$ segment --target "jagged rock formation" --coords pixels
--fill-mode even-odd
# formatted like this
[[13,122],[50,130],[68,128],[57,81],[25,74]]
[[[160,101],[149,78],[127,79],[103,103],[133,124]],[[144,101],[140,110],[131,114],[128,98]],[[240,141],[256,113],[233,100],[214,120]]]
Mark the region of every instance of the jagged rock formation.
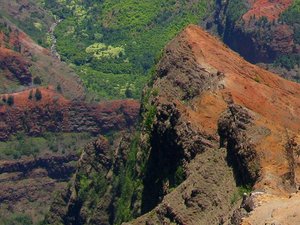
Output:
[[[273,195],[278,201],[296,190],[299,185],[297,159],[296,155],[298,143],[298,106],[300,102],[299,85],[282,79],[273,74],[248,63],[215,39],[195,26],[190,26],[166,47],[164,56],[159,65],[157,75],[153,82],[152,92],[157,92],[155,96],[150,97],[149,103],[157,108],[150,135],[150,152],[149,163],[154,164],[147,180],[147,173],[145,180],[145,190],[150,190],[150,196],[157,199],[146,211],[156,206],[153,210],[137,219],[129,224],[222,224],[226,222],[235,224],[236,219],[228,220],[234,205],[229,204],[232,202],[236,185],[253,185],[254,190],[263,192],[262,196]],[[175,171],[172,166],[184,165],[186,180],[170,193],[164,189],[172,182],[168,177]],[[257,220],[255,213],[260,211],[254,210],[244,224],[263,224],[268,218]],[[255,206],[262,199],[253,197]],[[166,177],[160,172],[169,169]],[[253,208],[248,209],[248,213],[240,214],[244,218]],[[295,136],[293,144],[286,145]],[[209,170],[209,166],[212,159],[214,163]],[[224,148],[228,149],[226,153],[222,153]],[[158,186],[160,190],[152,190]],[[266,212],[263,216],[270,216]]]
[[[264,224],[271,218],[272,201],[283,202],[282,208],[286,210],[290,208],[287,203],[292,202],[291,208],[295,208],[297,196],[290,201],[286,198],[296,191],[299,185],[298,147],[300,139],[298,133],[299,128],[300,92],[299,85],[283,79],[247,62],[216,39],[196,26],[189,26],[167,46],[151,85],[145,89],[141,113],[143,120],[136,153],[130,150],[119,151],[118,145],[107,151],[108,147],[102,148],[100,160],[84,160],[84,152],[79,169],[88,177],[87,168],[92,168],[101,177],[105,176],[106,189],[100,196],[99,205],[88,208],[91,201],[80,201],[78,194],[88,189],[80,187],[79,171],[74,185],[53,204],[47,223],[59,222],[69,224],[92,224],[96,221],[102,224],[117,224],[141,215],[127,224],[241,224]],[[127,174],[125,187],[112,181],[123,173]],[[291,214],[276,213],[279,222]],[[119,168],[125,161],[125,171],[113,170],[115,164]],[[242,195],[245,189],[253,188],[251,196]],[[114,158],[110,157],[104,152],[114,152]],[[94,145],[92,154],[96,154],[98,148]],[[126,162],[133,153],[135,158]],[[119,207],[125,212],[120,216]],[[128,189],[128,182],[132,184],[132,189]],[[126,193],[127,198],[122,198],[122,193]],[[300,217],[295,213],[295,221]],[[260,211],[261,207],[265,207],[264,212]],[[102,144],[106,140],[100,139]],[[110,203],[103,206],[103,202]]]
[[[265,68],[280,74],[286,78],[298,80],[299,74],[299,59],[296,63],[297,57],[300,53],[297,32],[299,26],[296,18],[289,23],[284,20],[282,15],[290,8],[294,1],[290,0],[278,0],[274,1],[260,0],[244,0],[240,1],[232,0],[227,1],[217,1],[214,19],[212,19],[206,24],[206,28],[212,29],[213,24],[217,24],[217,32],[228,46],[242,55],[244,58],[253,63],[264,63]],[[294,63],[295,67],[286,61],[289,61]]]
[[[127,127],[132,126],[135,122],[139,112],[139,103],[134,100],[125,100],[105,102],[98,104],[90,104],[82,102],[70,101],[65,98],[51,89],[44,88],[40,88],[42,98],[38,101],[35,96],[37,88],[10,95],[1,95],[2,104],[0,107],[0,140],[3,141],[9,140],[10,136],[19,132],[24,132],[31,136],[38,136],[46,132],[87,132],[95,134],[104,133],[113,130],[120,130]],[[5,104],[2,99],[8,100],[9,96],[13,96],[14,102],[12,106]]]
[[105,138],[101,136],[95,141],[86,146],[78,162],[78,168],[72,186],[61,193],[61,195],[56,198],[50,208],[50,214],[46,217],[45,224],[111,224],[113,220],[113,214],[112,210],[116,201],[115,196],[115,180],[114,173],[120,174],[124,165],[124,160],[126,161],[127,155],[130,148],[130,135],[123,133],[114,137],[114,141],[110,142]]
[[42,220],[44,215],[49,208],[49,204],[52,200],[54,191],[59,190],[67,185],[67,182],[76,169],[76,160],[78,160],[78,155],[74,154],[62,155],[42,156],[32,159],[26,159],[10,161],[0,161],[0,205],[1,213],[8,211],[9,212],[25,212],[32,216],[33,220],[36,222]]

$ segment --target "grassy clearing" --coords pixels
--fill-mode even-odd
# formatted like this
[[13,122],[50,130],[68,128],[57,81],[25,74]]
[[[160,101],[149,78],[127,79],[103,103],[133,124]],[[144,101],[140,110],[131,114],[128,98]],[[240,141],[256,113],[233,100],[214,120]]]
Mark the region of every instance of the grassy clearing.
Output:
[[0,142],[0,159],[19,159],[25,156],[36,156],[42,153],[48,152],[59,153],[66,154],[64,153],[74,152],[82,149],[85,144],[89,142],[92,138],[90,134],[84,133],[47,133],[40,137],[29,137],[21,133],[13,137],[12,137],[10,141],[4,142]]

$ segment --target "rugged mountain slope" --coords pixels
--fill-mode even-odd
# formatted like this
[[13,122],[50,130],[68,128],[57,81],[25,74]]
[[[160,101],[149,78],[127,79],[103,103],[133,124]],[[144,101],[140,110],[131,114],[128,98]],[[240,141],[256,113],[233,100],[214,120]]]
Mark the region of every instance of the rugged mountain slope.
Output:
[[42,47],[36,43],[26,34],[14,25],[12,22],[5,18],[0,13],[0,77],[1,81],[0,88],[0,93],[8,93],[18,91],[22,88],[23,89],[32,84],[33,79],[38,77],[40,81],[36,84],[50,84],[57,88],[61,92],[70,99],[82,100],[85,96],[85,91],[82,83],[73,70],[67,65],[61,62],[55,57],[52,54],[48,49]]
[[[87,132],[96,134],[101,133],[105,133],[115,129],[122,129],[135,123],[139,110],[139,103],[134,100],[124,100],[105,102],[98,104],[90,104],[78,101],[74,102],[66,99],[61,95],[50,89],[44,88],[32,89],[15,94],[1,96],[2,106],[0,106],[0,141],[7,141],[11,136],[19,132],[23,132],[31,136],[38,136],[46,132]],[[12,106],[8,101],[9,98],[14,98]],[[37,94],[40,90],[41,99],[37,98]]]
[[[273,74],[246,62],[211,36],[194,26],[190,26],[185,31],[169,44],[165,51],[165,55],[159,65],[157,75],[154,80],[153,89],[158,91],[158,96],[152,98],[151,103],[157,110],[151,135],[152,139],[152,155],[162,156],[171,150],[173,156],[179,150],[183,156],[182,160],[187,172],[187,179],[173,191],[164,197],[162,201],[154,210],[137,220],[133,224],[151,223],[162,224],[164,220],[181,224],[217,224],[222,221],[222,216],[228,214],[231,207],[222,194],[226,193],[226,197],[230,197],[233,183],[224,185],[219,188],[214,189],[210,182],[214,180],[216,170],[201,172],[210,162],[201,163],[201,159],[210,151],[216,152],[209,156],[217,163],[213,164],[217,169],[223,163],[212,158],[222,151],[222,147],[227,149],[226,161],[233,170],[236,184],[253,185],[254,191],[263,191],[262,196],[268,195],[284,197],[297,190],[299,184],[298,177],[298,148],[299,108],[300,98],[299,85],[285,80]],[[170,144],[164,145],[168,140],[175,141],[165,136],[174,128],[178,147],[169,148]],[[264,218],[257,223],[249,221],[253,224],[264,224],[269,219],[266,213]],[[158,176],[166,164],[155,164],[154,168],[158,168]],[[203,177],[210,188],[206,190],[206,185],[201,185],[199,175]],[[217,182],[221,182],[226,175],[219,174]],[[256,217],[255,210],[251,217]],[[151,178],[153,182],[159,177]],[[202,214],[211,216],[207,218]],[[189,132],[183,131],[190,128]],[[191,138],[193,142],[188,144]],[[150,182],[149,188],[153,187]]]
[[0,13],[1,17],[8,19],[18,27],[20,28],[31,37],[32,37],[35,42],[44,47],[48,47],[50,45],[48,37],[48,31],[51,26],[54,22],[54,17],[41,6],[41,1],[29,0],[2,0],[0,3],[1,8],[0,9]]
[[215,21],[218,25],[218,32],[223,38],[225,43],[252,63],[267,63],[266,68],[277,72],[287,78],[298,80],[299,74],[300,55],[299,48],[299,17],[300,13],[298,0],[278,0],[274,1],[256,0],[258,1],[248,0],[239,1],[233,0],[228,1],[217,1],[217,8],[215,16]]
[[[79,152],[88,141],[96,138],[86,138],[77,134],[78,138],[71,143],[71,149],[67,149],[67,143],[61,147],[54,145],[47,151],[43,145],[31,152],[34,148],[32,140],[29,136],[42,137],[50,133],[49,132],[59,133],[64,143],[68,140],[63,134],[67,132],[79,133],[86,132],[96,135],[101,134],[110,136],[114,133],[132,128],[135,124],[138,117],[139,109],[139,102],[132,100],[124,100],[105,102],[98,104],[90,104],[82,102],[73,102],[65,98],[50,88],[42,88],[38,89],[33,89],[8,95],[1,95],[0,118],[0,143],[3,147],[3,141],[9,141],[13,136],[17,134],[17,142],[20,146],[16,149],[23,159],[13,160],[3,158],[3,149],[1,146],[0,157],[0,220],[8,219],[12,215],[22,213],[30,216],[35,224],[42,220],[50,205],[56,191],[66,188],[68,182],[76,170],[76,162],[79,158]],[[36,97],[39,89],[41,94],[41,100]],[[22,133],[28,135],[21,139],[18,135]],[[8,98],[13,98],[13,103],[9,104]],[[12,152],[16,150],[12,148],[7,150]],[[30,139],[29,141],[30,147],[27,143],[26,139]],[[23,151],[28,157],[22,156]],[[4,224],[9,224],[13,222],[4,222]],[[4,103],[2,99],[6,99]],[[54,142],[56,138],[52,140]]]
[[[299,186],[298,149],[298,140],[300,100],[299,84],[293,83],[247,62],[216,39],[196,26],[189,26],[166,47],[151,86],[145,90],[142,110],[143,122],[139,141],[126,150],[118,151],[119,147],[112,148],[115,157],[107,159],[104,155],[111,156],[105,149],[93,147],[89,150],[90,154],[99,154],[100,160],[87,160],[82,159],[78,171],[83,171],[86,177],[82,182],[81,173],[77,173],[75,183],[61,198],[54,203],[47,223],[59,222],[67,224],[92,224],[96,221],[102,224],[119,224],[141,214],[143,215],[128,224],[240,224],[243,216],[243,224],[262,224],[287,220],[290,213],[285,213],[289,208],[296,209],[298,195],[288,200],[289,195],[296,192]],[[93,205],[90,200],[80,198],[80,193],[95,188],[95,178],[89,177],[87,168],[91,168],[105,184],[105,191],[100,196],[97,206]],[[282,204],[283,213],[277,212],[272,214],[274,207],[271,203]],[[238,209],[243,192],[248,192],[250,187],[253,194],[244,197],[241,207]],[[121,165],[125,162],[124,170],[114,169],[114,165]],[[297,221],[300,215],[295,212],[293,221]],[[97,142],[104,146],[106,142],[102,139]],[[122,183],[115,183],[116,178],[121,179]],[[105,171],[96,169],[105,166]],[[111,160],[116,163],[110,165]]]

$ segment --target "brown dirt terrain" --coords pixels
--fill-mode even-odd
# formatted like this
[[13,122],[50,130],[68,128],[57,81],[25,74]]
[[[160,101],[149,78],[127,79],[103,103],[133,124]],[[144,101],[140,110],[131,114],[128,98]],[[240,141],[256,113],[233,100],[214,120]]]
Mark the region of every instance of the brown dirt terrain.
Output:
[[[167,46],[164,56],[159,65],[153,88],[159,91],[158,96],[150,99],[151,104],[158,107],[151,137],[156,141],[152,143],[152,154],[162,156],[172,154],[171,162],[176,161],[176,153],[182,151],[181,159],[187,174],[187,179],[174,190],[163,194],[158,204],[152,211],[128,224],[222,224],[226,223],[233,224],[266,224],[258,221],[268,221],[271,211],[274,220],[284,223],[290,215],[294,216],[292,221],[299,221],[300,214],[295,212],[298,196],[288,200],[289,195],[296,192],[299,186],[299,163],[298,156],[300,140],[298,133],[300,126],[300,85],[283,79],[276,75],[247,62],[219,41],[196,26],[189,26]],[[232,219],[228,218],[234,208],[232,203],[236,185],[253,184],[253,193],[262,192],[261,197],[249,197],[257,208],[253,207],[249,210],[245,205],[235,212]],[[158,170],[162,171],[166,165],[157,164]],[[282,206],[282,212],[275,209],[276,204]],[[227,156],[222,155],[223,148],[227,148]],[[286,214],[288,209],[295,210]],[[170,142],[172,133],[174,142]],[[210,166],[210,161],[215,162]],[[168,186],[167,182],[162,186]]]
[[293,2],[292,0],[271,0],[273,1],[267,0],[248,0],[249,4],[251,5],[251,9],[245,14],[244,13],[243,18],[245,21],[249,21],[251,17],[255,16],[257,18],[265,17],[269,19],[271,21],[275,19],[278,19],[281,13],[285,11]]

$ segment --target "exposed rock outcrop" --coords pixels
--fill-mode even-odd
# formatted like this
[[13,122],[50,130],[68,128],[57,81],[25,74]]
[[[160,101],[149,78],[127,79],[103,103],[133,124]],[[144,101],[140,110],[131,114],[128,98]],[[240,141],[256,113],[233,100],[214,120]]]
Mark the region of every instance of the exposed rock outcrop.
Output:
[[[105,102],[98,104],[90,104],[82,102],[72,102],[66,99],[61,95],[50,89],[40,88],[42,98],[37,101],[35,96],[37,89],[35,89],[13,94],[14,104],[11,106],[2,103],[0,107],[0,141],[8,140],[10,136],[19,132],[24,132],[31,136],[38,136],[46,132],[87,132],[95,134],[104,133],[113,130],[120,130],[132,126],[136,122],[139,111],[139,103],[134,100],[125,100]],[[1,95],[2,98],[8,99],[9,95]]]
[[29,158],[20,160],[8,161],[0,161],[0,201],[1,217],[3,212],[9,214],[12,212],[19,213],[21,212],[26,213],[32,217],[34,222],[37,222],[43,219],[43,215],[49,210],[49,205],[52,200],[54,192],[67,186],[67,182],[76,169],[76,161],[79,157],[75,154],[71,154],[65,155],[40,156],[36,158]]
[[[236,211],[235,217],[230,218],[237,203],[237,199],[242,199],[239,187],[253,186],[253,190],[284,197],[295,190],[295,182],[291,182],[291,177],[297,177],[297,166],[291,166],[291,161],[295,162],[295,154],[289,154],[293,161],[287,158],[286,144],[291,136],[297,135],[299,117],[296,111],[300,101],[299,85],[284,80],[271,73],[250,64],[245,61],[211,36],[194,26],[190,26],[166,47],[165,54],[158,67],[158,71],[150,91],[149,106],[144,107],[144,119],[147,120],[148,113],[152,106],[156,108],[150,133],[146,132],[150,141],[148,145],[149,150],[148,166],[144,186],[145,199],[141,203],[149,206],[141,212],[149,212],[128,224],[222,224],[237,221],[248,221],[244,217],[257,206],[256,201],[250,204],[243,202],[244,211]],[[181,166],[185,169],[185,181],[177,186],[172,186],[172,177]],[[255,210],[250,214],[255,217]],[[152,203],[148,199],[156,199]],[[245,201],[251,201],[244,196]]]
[[[271,201],[260,202],[259,198],[248,197],[246,192],[253,191],[252,196],[260,192],[262,197],[275,196],[281,199],[296,191],[299,184],[299,170],[297,157],[299,138],[298,131],[300,127],[300,85],[290,82],[247,62],[216,39],[196,26],[189,26],[167,46],[151,85],[144,90],[144,99],[141,111],[142,120],[139,141],[123,145],[119,144],[107,151],[106,141],[100,137],[102,153],[96,161],[97,146],[95,142],[90,154],[87,148],[83,154],[77,174],[77,179],[70,189],[55,202],[47,221],[51,223],[57,221],[69,224],[83,224],[93,221],[104,224],[119,224],[123,221],[128,221],[135,217],[140,216],[127,224],[235,224],[261,218],[257,207],[269,206]],[[97,205],[89,208],[90,200],[80,201],[79,193],[91,193],[95,179],[87,171],[96,171],[96,176],[105,183],[100,186],[106,189],[98,195]],[[88,177],[89,188],[84,187],[79,170]],[[85,154],[91,155],[91,160],[85,161]],[[119,183],[110,182],[119,178],[123,181]],[[119,151],[119,146],[125,146],[124,151]],[[114,157],[104,152],[114,152]],[[110,207],[102,202],[111,202]]]
[[114,186],[116,183],[114,173],[121,174],[125,164],[122,160],[126,160],[128,152],[130,148],[130,139],[129,134],[123,134],[116,136],[111,144],[105,137],[101,136],[95,141],[86,146],[82,154],[78,163],[78,167],[74,181],[71,187],[62,192],[60,196],[56,197],[50,208],[50,214],[46,217],[45,222],[47,224],[53,224],[57,223],[68,224],[111,224],[113,220],[114,214],[112,210],[116,202],[115,195],[117,191]]

